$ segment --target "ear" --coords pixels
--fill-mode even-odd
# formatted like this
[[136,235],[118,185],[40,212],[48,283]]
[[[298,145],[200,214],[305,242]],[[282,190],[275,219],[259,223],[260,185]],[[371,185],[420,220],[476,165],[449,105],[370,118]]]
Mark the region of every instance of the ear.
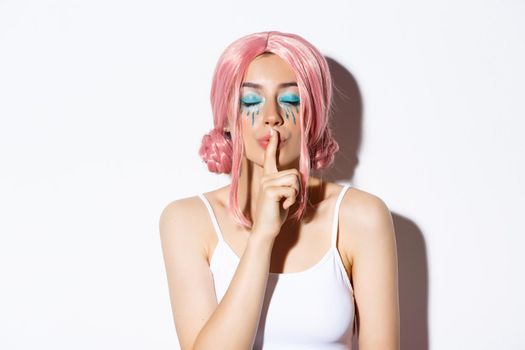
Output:
[[229,123],[226,123],[226,124],[223,129],[223,133],[226,138],[231,139],[231,134],[230,130]]
[[225,126],[223,128],[223,132],[226,132],[224,133],[229,132],[227,133],[231,132],[231,130],[229,121],[230,120],[226,121]]

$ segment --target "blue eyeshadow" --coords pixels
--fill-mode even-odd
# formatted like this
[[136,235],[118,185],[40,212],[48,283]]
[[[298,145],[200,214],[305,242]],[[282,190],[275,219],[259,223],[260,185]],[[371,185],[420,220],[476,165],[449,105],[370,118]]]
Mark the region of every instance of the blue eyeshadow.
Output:
[[286,94],[288,95],[281,96],[279,100],[281,102],[286,103],[290,103],[295,104],[300,102],[300,98],[298,95],[294,94]]
[[251,104],[258,103],[262,102],[262,100],[259,96],[251,94],[242,97],[241,100],[242,103]]

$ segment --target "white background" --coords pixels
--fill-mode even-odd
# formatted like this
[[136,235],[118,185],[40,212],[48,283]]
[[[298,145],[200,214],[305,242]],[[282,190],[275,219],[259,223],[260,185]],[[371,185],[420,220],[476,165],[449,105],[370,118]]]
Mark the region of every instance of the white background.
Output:
[[395,220],[399,259],[403,349],[523,349],[525,317],[524,249],[525,145],[525,5],[523,1],[387,1],[257,2],[235,1],[183,2],[167,1],[14,1],[0,0],[0,349],[174,349],[177,343],[173,326],[158,231],[158,216],[170,201],[225,185],[229,178],[208,173],[197,153],[202,135],[212,127],[209,91],[213,69],[220,53],[232,41],[245,34],[265,30],[293,31],[309,40],[329,58],[336,82],[347,98],[336,97],[338,108],[334,121],[342,150],[327,177],[340,182],[348,182],[385,200]]

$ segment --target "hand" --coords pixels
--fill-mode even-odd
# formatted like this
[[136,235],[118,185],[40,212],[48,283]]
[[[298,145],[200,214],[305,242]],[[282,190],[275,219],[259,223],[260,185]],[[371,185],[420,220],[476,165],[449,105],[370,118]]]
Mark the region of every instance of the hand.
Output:
[[300,192],[301,185],[300,178],[300,172],[296,169],[292,169],[281,171],[277,170],[276,152],[279,139],[279,133],[271,128],[271,136],[265,152],[263,175],[261,179],[255,213],[254,222],[252,230],[256,234],[261,234],[275,238],[279,233],[282,225],[288,216],[289,208],[295,203]]

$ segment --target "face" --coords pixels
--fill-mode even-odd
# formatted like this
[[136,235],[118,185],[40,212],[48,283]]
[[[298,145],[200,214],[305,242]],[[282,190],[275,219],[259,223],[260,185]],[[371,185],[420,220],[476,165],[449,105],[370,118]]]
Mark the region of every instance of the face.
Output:
[[279,132],[279,147],[277,153],[278,166],[279,170],[296,166],[300,155],[301,136],[300,127],[300,103],[299,92],[295,75],[289,64],[278,56],[274,54],[257,56],[250,64],[241,85],[239,106],[240,110],[242,136],[244,143],[246,159],[262,167],[264,162],[264,155],[267,142],[260,139],[269,137],[271,127]]

